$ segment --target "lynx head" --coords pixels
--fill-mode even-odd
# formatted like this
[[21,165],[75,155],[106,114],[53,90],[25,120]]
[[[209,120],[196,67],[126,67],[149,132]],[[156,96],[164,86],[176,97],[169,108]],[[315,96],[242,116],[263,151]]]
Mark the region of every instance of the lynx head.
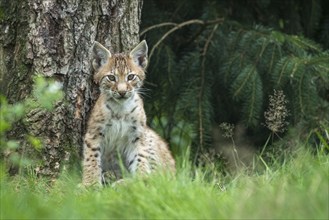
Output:
[[147,55],[148,49],[147,44],[145,40],[143,40],[128,54],[121,53],[119,54],[111,54],[104,46],[97,42],[95,42],[93,49],[93,67],[95,71],[94,79],[96,83],[98,83],[100,87],[101,93],[104,93],[110,97],[117,101],[123,101],[128,99],[134,95],[142,85],[145,78],[145,71],[147,64]]

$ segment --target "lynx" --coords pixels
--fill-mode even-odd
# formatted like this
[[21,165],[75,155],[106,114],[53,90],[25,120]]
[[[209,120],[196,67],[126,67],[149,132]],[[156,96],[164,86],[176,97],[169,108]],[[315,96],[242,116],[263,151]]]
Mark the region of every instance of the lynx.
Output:
[[175,173],[175,162],[171,154],[165,141],[150,128],[146,125],[146,117],[143,105],[143,101],[139,93],[145,77],[145,70],[148,62],[147,57],[148,48],[145,40],[141,42],[128,54],[121,53],[117,54],[113,54],[98,42],[95,42],[93,49],[93,67],[95,71],[94,80],[99,86],[100,90],[100,95],[96,102],[89,119],[84,140],[83,177],[83,184],[86,186],[104,183],[104,173],[110,171],[119,176],[119,159],[127,170],[131,173],[150,174],[154,169],[161,168]]

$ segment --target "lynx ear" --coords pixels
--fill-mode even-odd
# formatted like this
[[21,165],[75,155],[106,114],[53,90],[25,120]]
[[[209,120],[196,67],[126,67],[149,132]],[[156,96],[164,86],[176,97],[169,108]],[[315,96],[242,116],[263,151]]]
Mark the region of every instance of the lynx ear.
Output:
[[144,69],[146,69],[148,61],[147,58],[148,48],[147,44],[145,40],[144,40],[138,44],[130,53],[130,57],[132,58],[136,65],[137,65],[143,68]]
[[96,70],[96,71],[102,66],[106,63],[111,56],[111,54],[109,50],[108,50],[102,45],[99,42],[95,41],[93,48],[93,60],[92,62],[94,70]]

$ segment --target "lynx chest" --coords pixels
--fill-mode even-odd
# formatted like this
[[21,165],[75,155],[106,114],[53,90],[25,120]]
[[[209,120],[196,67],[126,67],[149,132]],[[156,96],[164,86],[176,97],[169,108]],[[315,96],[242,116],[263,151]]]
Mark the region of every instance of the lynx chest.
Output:
[[133,145],[135,139],[140,136],[142,132],[142,128],[138,124],[138,119],[132,110],[137,110],[137,106],[130,107],[130,109],[128,105],[128,108],[124,109],[120,109],[119,111],[114,111],[117,109],[111,109],[110,116],[105,126],[104,131],[104,146],[105,150],[118,150],[120,151],[124,149]]

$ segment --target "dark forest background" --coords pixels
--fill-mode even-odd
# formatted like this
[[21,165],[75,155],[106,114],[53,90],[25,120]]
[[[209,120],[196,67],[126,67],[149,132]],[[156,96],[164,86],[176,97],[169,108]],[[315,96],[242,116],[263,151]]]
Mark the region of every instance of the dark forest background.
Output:
[[[275,143],[279,141],[281,150],[295,147],[300,140],[312,143],[316,145],[322,137],[328,137],[329,65],[328,49],[329,45],[329,1],[322,0],[293,0],[289,1],[269,0],[250,1],[246,0],[182,0],[178,1],[166,0],[144,0],[141,27],[141,39],[147,39],[150,49],[150,57],[145,94],[144,96],[150,123],[170,142],[175,153],[190,145],[194,155],[214,149],[225,152],[226,141],[222,140],[228,125],[235,129],[227,138],[236,140],[233,144],[238,150],[248,144],[250,151],[261,151],[264,147],[264,143],[271,143],[269,149],[277,151]],[[270,100],[270,96],[280,98],[277,91],[281,91],[284,97],[283,101],[287,115],[273,120],[282,120],[280,129],[271,130],[267,124],[265,114],[269,107],[279,105]]]

